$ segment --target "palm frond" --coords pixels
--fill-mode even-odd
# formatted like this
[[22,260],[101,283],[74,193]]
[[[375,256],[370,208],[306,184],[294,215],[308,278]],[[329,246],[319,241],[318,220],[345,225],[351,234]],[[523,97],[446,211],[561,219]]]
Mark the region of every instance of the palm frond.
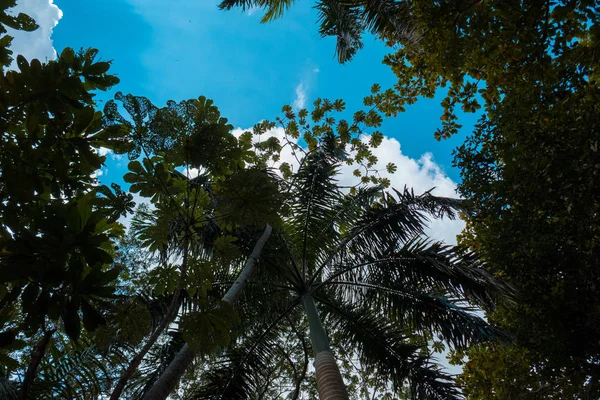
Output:
[[373,186],[362,186],[356,189],[355,193],[349,193],[344,195],[334,207],[335,213],[335,220],[342,232],[346,231],[352,227],[355,222],[359,221],[364,214],[365,210],[369,210],[377,200],[381,199],[384,193],[384,187],[379,185]]
[[224,10],[230,10],[233,8],[240,7],[244,11],[251,8],[256,7],[260,7],[264,6],[265,0],[224,0],[218,5],[219,9]]
[[300,304],[297,298],[281,308],[277,315],[247,331],[242,340],[238,340],[238,344],[228,349],[211,365],[201,375],[199,381],[200,385],[191,390],[188,399],[202,399],[241,400],[252,399],[253,394],[259,392],[264,379],[264,374],[272,364],[274,359],[280,358],[282,347],[280,343],[282,333],[287,328],[283,321]]
[[396,33],[404,30],[411,29],[413,25],[409,11],[409,7],[406,1],[388,0],[359,0],[354,3],[361,8],[361,16],[365,29],[370,31],[372,34],[379,35],[385,38],[393,37]]
[[417,236],[397,249],[391,247],[382,253],[366,254],[352,254],[353,258],[348,257],[345,261],[326,270],[322,282],[324,284],[341,280],[374,284],[385,282],[385,287],[395,290],[420,292],[448,298],[455,302],[468,302],[491,310],[500,302],[511,303],[515,292],[511,286],[492,277],[486,270],[482,261],[473,254],[462,249],[439,242],[432,242]]
[[385,276],[400,281],[403,277],[407,280],[411,280],[414,285],[418,282],[431,288],[438,288],[451,297],[458,299],[464,299],[474,304],[491,309],[499,302],[511,302],[514,295],[514,289],[508,284],[494,278],[484,267],[484,263],[473,252],[467,252],[460,248],[439,242],[432,242],[419,238],[415,238],[404,246],[393,253],[394,259],[398,259],[390,269],[384,268],[377,268],[372,279],[380,279]]
[[407,335],[402,326],[391,321],[383,316],[373,314],[371,310],[363,308],[357,308],[352,305],[336,301],[322,295],[316,297],[326,308],[328,312],[327,317],[332,324],[339,343],[352,343],[359,355],[360,362],[363,366],[376,369],[380,375],[392,382],[396,391],[400,391],[407,381],[412,391],[413,399],[460,399],[459,393],[449,375],[444,373],[434,364],[429,362],[427,357],[419,354],[422,346],[409,343]]
[[421,195],[415,195],[413,191],[405,188],[403,192],[396,191],[397,199],[388,193],[378,201],[370,204],[362,203],[365,207],[362,211],[356,210],[354,214],[354,220],[350,219],[350,215],[346,215],[343,224],[352,227],[343,233],[343,237],[338,242],[335,248],[326,251],[327,255],[321,263],[310,282],[321,281],[326,276],[331,274],[332,263],[343,264],[354,264],[379,258],[381,254],[388,253],[413,238],[424,234],[424,230],[431,216],[440,217],[456,218],[457,212],[461,206],[460,200],[437,197],[428,192]]
[[278,333],[265,336],[250,349],[240,347],[229,350],[224,358],[210,365],[208,370],[201,374],[199,381],[201,385],[192,389],[186,397],[190,399],[212,399],[233,400],[252,399],[252,394],[257,392],[260,385],[262,373],[270,366],[270,361],[276,357],[277,341]]
[[329,282],[330,289],[336,298],[345,300],[349,304],[368,308],[371,312],[385,317],[392,323],[397,323],[409,331],[419,335],[435,335],[441,337],[455,347],[464,347],[482,340],[489,340],[499,337],[503,337],[503,333],[492,327],[485,321],[474,313],[476,309],[467,305],[461,305],[449,298],[421,292],[412,288],[407,288],[400,284],[380,284],[380,282],[357,281],[353,282],[339,281]]
[[338,234],[333,223],[334,205],[338,203],[341,195],[334,178],[339,165],[339,160],[332,152],[322,151],[316,151],[308,157],[306,161],[298,171],[295,184],[295,194],[290,206],[293,217],[287,221],[290,228],[289,236],[292,246],[291,250],[303,269],[314,267],[318,250],[326,251],[335,240]]
[[266,7],[267,11],[261,20],[262,23],[270,22],[281,17],[284,13],[292,4],[295,0],[263,0]]
[[11,400],[16,400],[18,397],[17,388],[15,382],[14,382],[3,376],[0,376],[0,399]]
[[65,347],[57,347],[56,343],[50,343],[47,350],[48,357],[44,358],[40,367],[37,380],[32,387],[31,391],[33,398],[42,398],[49,397],[59,399],[81,399],[96,398],[110,387],[112,380],[116,378],[118,373],[127,363],[127,355],[114,346],[105,351],[101,351],[92,345],[83,343],[79,345],[70,344]]
[[455,219],[462,205],[462,200],[433,196],[430,191],[415,196],[414,191],[405,188],[403,192],[395,190],[396,198],[389,193],[380,201],[374,204],[369,209],[365,211],[361,219],[354,224],[355,226],[347,235],[351,249],[356,252],[362,252],[375,246],[379,249],[385,249],[394,244],[398,244],[406,241],[417,235],[422,235],[427,224],[431,217]]
[[338,0],[320,0],[315,7],[318,13],[319,32],[322,37],[329,36],[333,36],[337,38],[336,47],[336,55],[339,62],[344,63],[352,59],[356,52],[363,47],[362,34],[364,27],[361,18],[360,10],[356,7],[347,4]]

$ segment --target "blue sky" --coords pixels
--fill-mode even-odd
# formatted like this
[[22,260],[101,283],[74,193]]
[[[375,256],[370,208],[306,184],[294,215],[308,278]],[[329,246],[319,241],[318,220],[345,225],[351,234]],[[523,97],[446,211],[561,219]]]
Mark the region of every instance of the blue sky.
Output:
[[[334,39],[320,39],[315,23],[316,17],[311,1],[297,1],[283,19],[267,24],[260,24],[261,10],[250,13],[239,10],[219,11],[215,0],[85,0],[54,0],[64,14],[51,37],[58,53],[65,47],[97,47],[103,59],[114,59],[112,70],[122,79],[116,90],[149,97],[158,106],[170,99],[180,100],[204,95],[215,100],[224,115],[236,126],[249,127],[261,119],[272,119],[279,115],[282,104],[291,103],[297,98],[296,89],[300,84],[309,105],[316,97],[343,98],[351,110],[357,109],[373,83],[380,83],[385,88],[395,83],[394,74],[380,62],[387,50],[382,43],[367,39],[365,47],[351,63],[340,65],[334,58]],[[458,173],[451,168],[451,152],[464,138],[464,134],[441,143],[433,140],[433,132],[440,123],[439,99],[424,99],[396,118],[386,120],[383,133],[400,141],[403,153],[416,158],[429,151],[453,180],[458,180]],[[469,131],[474,118],[469,117],[464,131]]]
[[[319,38],[312,1],[298,0],[282,19],[268,24],[260,24],[261,12],[219,11],[215,0],[19,0],[18,8],[33,16],[42,27],[36,32],[16,35],[14,50],[27,56],[48,59],[66,47],[81,48],[94,47],[99,49],[101,58],[114,61],[111,71],[119,76],[121,82],[112,92],[97,96],[102,102],[112,97],[116,91],[146,96],[158,107],[170,99],[178,101],[203,95],[214,100],[224,116],[236,127],[249,128],[258,121],[278,117],[283,104],[303,103],[309,108],[316,97],[345,99],[349,112],[362,108],[362,100],[374,83],[380,83],[385,90],[396,82],[395,75],[380,62],[388,51],[382,43],[370,38],[365,39],[365,47],[349,64],[339,65],[334,57],[334,38]],[[442,92],[434,99],[423,99],[408,108],[406,112],[385,121],[382,131],[387,138],[377,154],[383,163],[396,162],[398,169],[391,183],[398,188],[407,185],[419,192],[435,186],[437,195],[454,196],[459,174],[452,166],[452,150],[460,144],[471,130],[476,118],[472,115],[461,116],[463,128],[460,134],[448,140],[437,142],[432,134],[440,124]],[[125,159],[109,155],[100,177],[104,184],[113,181],[121,183],[127,164]],[[463,224],[445,224],[440,238],[452,240]]]

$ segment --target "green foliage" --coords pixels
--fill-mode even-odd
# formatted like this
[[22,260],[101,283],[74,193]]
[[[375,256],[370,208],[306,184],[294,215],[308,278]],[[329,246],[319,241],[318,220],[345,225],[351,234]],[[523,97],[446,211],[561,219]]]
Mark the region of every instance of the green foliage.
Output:
[[[361,184],[371,183],[380,184],[386,187],[390,184],[389,180],[379,176],[379,171],[375,167],[378,161],[372,150],[382,144],[384,135],[376,129],[382,125],[382,115],[374,104],[367,104],[370,108],[366,111],[362,110],[355,111],[351,122],[342,118],[338,119],[338,115],[344,112],[346,108],[344,101],[340,99],[334,101],[319,98],[314,101],[314,108],[310,115],[306,109],[301,110],[296,114],[288,104],[282,108],[284,116],[275,119],[276,123],[270,123],[265,127],[263,122],[260,128],[255,127],[254,134],[259,135],[266,130],[278,125],[282,127],[285,133],[283,146],[289,146],[298,161],[302,158],[322,148],[335,149],[335,156],[348,165],[356,165],[355,176],[361,178]],[[285,179],[291,179],[293,172],[290,164],[285,162],[279,165],[279,169]],[[300,138],[305,143],[307,148],[303,148],[296,140]],[[395,165],[390,164],[386,167],[389,172],[394,169]],[[356,184],[350,190],[355,191],[360,184]]]
[[[517,308],[504,310],[490,315],[494,320],[516,333],[519,346],[528,350],[528,362],[539,387],[553,388],[546,395],[564,398],[572,385],[581,384],[577,398],[593,388],[593,382],[584,385],[586,378],[596,374],[594,366],[589,363],[599,352],[595,338],[599,333],[598,317],[599,299],[594,288],[598,283],[594,272],[598,264],[597,203],[596,198],[598,153],[594,149],[593,131],[598,122],[597,91],[586,87],[582,92],[569,94],[558,104],[543,112],[539,112],[538,99],[521,97],[518,108],[505,109],[504,118],[496,122],[482,120],[474,135],[457,153],[457,160],[463,171],[462,193],[472,198],[469,231],[462,239],[464,244],[477,248],[496,265],[492,272],[512,282],[520,289]],[[479,353],[478,358],[486,354],[494,361],[494,353]],[[527,124],[530,119],[539,120],[538,124]],[[551,124],[543,121],[553,119]]]
[[263,170],[253,168],[238,171],[214,186],[214,194],[218,203],[216,211],[216,215],[221,221],[223,228],[232,230],[236,224],[262,226],[266,223],[274,224],[278,219],[278,212],[281,206],[283,199],[275,179]]
[[112,209],[112,212],[108,218],[112,222],[117,221],[120,217],[124,217],[129,214],[133,213],[135,205],[132,195],[122,190],[118,184],[114,183],[111,184],[112,192],[107,186],[102,185],[97,188],[98,193],[102,194],[103,196],[96,199],[95,202],[99,207]]
[[[463,371],[457,379],[457,383],[463,388],[463,393],[470,399],[480,400],[495,399],[589,399],[594,398],[593,383],[589,385],[591,389],[583,393],[580,388],[584,386],[586,378],[585,376],[576,377],[572,375],[568,378],[564,376],[558,379],[541,384],[539,374],[533,369],[535,364],[528,349],[515,345],[506,346],[480,345],[469,349],[468,353],[462,352],[455,352],[449,360],[453,365],[462,365]],[[468,361],[464,360],[468,354]]]
[[563,80],[565,87],[576,85],[582,75],[587,75],[590,83],[594,86],[597,61],[594,54],[598,39],[598,5],[591,1],[583,1],[576,4],[569,1],[516,3],[508,8],[504,2],[474,2],[434,3],[416,2],[407,6],[406,21],[419,39],[415,41],[381,32],[380,37],[391,44],[401,44],[398,50],[383,59],[399,77],[399,84],[395,93],[385,99],[392,107],[387,114],[415,101],[417,96],[432,97],[438,87],[448,87],[448,94],[441,104],[443,108],[442,127],[434,134],[437,139],[447,138],[456,133],[459,128],[455,110],[458,106],[465,112],[474,112],[484,105],[486,114],[499,116],[497,105],[511,98],[518,99],[520,95],[552,83],[558,78]]
[[31,390],[30,398],[44,398],[51,397],[57,399],[76,399],[95,398],[101,395],[109,382],[115,379],[117,373],[127,362],[126,354],[123,349],[116,346],[110,349],[100,351],[90,343],[89,338],[82,338],[78,344],[56,334],[48,346],[39,368],[38,378]]
[[39,28],[33,19],[24,13],[19,13],[16,17],[6,11],[16,5],[16,0],[4,0],[0,6],[0,69],[2,70],[11,64],[12,58],[12,52],[9,48],[13,38],[12,36],[7,35],[7,27],[17,30],[28,31],[33,31]]
[[130,191],[134,193],[138,193],[143,197],[151,197],[151,201],[154,203],[158,202],[160,196],[165,196],[165,189],[167,188],[167,196],[171,194],[176,194],[178,188],[177,185],[170,184],[171,176],[168,172],[164,164],[160,163],[160,157],[153,157],[152,159],[144,158],[142,164],[138,161],[131,161],[127,167],[131,172],[125,174],[123,178],[127,183],[131,183]]
[[150,330],[151,318],[151,314],[147,306],[138,298],[134,297],[117,303],[116,312],[111,315],[111,326],[119,331],[120,340],[127,342],[134,345],[139,344]]
[[[598,3],[590,0],[575,2],[565,0],[512,2],[498,1],[345,1],[328,0],[316,2],[320,34],[337,37],[337,58],[342,62],[349,60],[362,46],[361,35],[366,31],[373,33],[395,50],[383,59],[399,79],[393,89],[383,91],[375,84],[364,105],[374,106],[385,115],[395,115],[420,97],[433,98],[439,88],[447,93],[442,102],[441,126],[434,135],[439,140],[451,137],[461,128],[456,110],[471,113],[482,109],[483,117],[471,138],[458,150],[457,163],[463,174],[462,195],[470,199],[467,216],[470,230],[463,236],[464,244],[482,252],[493,267],[490,271],[520,288],[516,308],[504,308],[488,315],[492,320],[516,334],[516,349],[527,349],[526,361],[509,348],[502,351],[506,364],[492,351],[472,350],[478,361],[475,367],[490,372],[495,366],[529,363],[529,369],[514,368],[524,373],[523,380],[514,381],[511,394],[502,391],[505,384],[495,378],[491,390],[502,398],[530,393],[547,398],[594,398],[598,396],[598,304],[596,270],[598,265],[597,198],[598,134],[598,46],[600,27]],[[279,2],[247,1],[223,1],[222,7],[258,5],[269,9]],[[471,385],[484,388],[472,373],[463,379],[467,394]],[[483,391],[475,398],[490,398]],[[484,364],[484,357],[489,357],[491,364]],[[571,390],[580,384],[579,392]]]
[[[121,268],[113,263],[114,243],[123,233],[123,227],[115,220],[132,209],[132,198],[113,186],[115,193],[97,183],[93,173],[102,166],[105,159],[97,153],[100,146],[120,153],[127,150],[128,139],[118,125],[105,130],[102,123],[102,113],[95,111],[94,95],[95,90],[107,90],[119,81],[107,72],[111,63],[97,60],[98,51],[94,49],[75,51],[67,47],[57,59],[42,64],[39,60],[26,61],[22,56],[17,57],[16,70],[6,71],[10,63],[9,36],[0,37],[0,88],[0,359],[0,375],[9,380],[13,388],[17,388],[16,376],[24,377],[19,396],[36,398],[46,383],[53,391],[54,397],[68,397],[56,381],[51,381],[44,353],[59,341],[63,342],[60,352],[70,345],[64,342],[86,340],[87,332],[96,331],[106,324]],[[0,20],[0,34],[6,33],[5,26],[22,30],[33,30],[37,28],[32,19],[22,14],[15,16],[7,14],[6,9],[15,5],[14,0],[1,3]],[[36,372],[42,371],[43,383],[35,384]]]
[[[598,65],[593,48],[598,42],[597,4],[558,2],[554,7],[544,6],[519,14],[479,7],[488,15],[497,15],[500,25],[491,27],[502,42],[488,44],[493,57],[485,62],[482,71],[489,93],[484,97],[488,114],[481,118],[473,134],[456,152],[456,162],[462,173],[461,193],[469,199],[468,229],[461,239],[464,245],[478,249],[494,267],[490,271],[518,287],[517,306],[489,313],[488,318],[514,333],[517,342],[514,347],[472,350],[473,366],[491,376],[498,376],[506,365],[524,365],[522,377],[512,382],[491,378],[489,389],[494,393],[532,393],[532,398],[594,398],[599,396],[597,361],[600,350],[596,338],[600,332],[598,314],[600,299],[595,288],[599,283],[596,272],[598,264],[598,164],[597,139],[599,87],[595,77]],[[466,389],[482,397],[482,378],[470,371],[462,378]],[[518,36],[510,39],[498,30],[512,27],[526,18],[528,22]],[[527,355],[519,357],[519,348]],[[489,90],[496,83],[497,89]]]
[[2,136],[0,158],[2,185],[0,213],[2,217],[1,261],[0,268],[4,290],[15,300],[19,295],[25,318],[18,329],[34,334],[45,322],[46,315],[55,321],[61,320],[67,333],[74,339],[78,337],[81,324],[79,310],[86,328],[94,329],[103,323],[103,318],[93,305],[93,299],[112,295],[111,286],[118,272],[106,266],[112,262],[112,240],[122,234],[120,226],[115,223],[115,206],[97,197],[92,173],[102,165],[103,158],[96,154],[94,146],[116,147],[104,139],[111,137],[120,138],[118,131],[107,132],[101,129],[101,115],[93,110],[91,89],[105,89],[116,82],[109,74],[94,61],[96,50],[81,51],[77,54],[67,48],[57,60],[42,65],[35,59],[30,64],[20,58],[18,62],[20,71],[7,71],[0,80],[3,89],[0,104]]
[[170,100],[164,108],[155,107],[146,97],[124,95],[120,92],[115,95],[115,100],[120,102],[129,115],[128,119],[120,113],[116,102],[112,100],[105,104],[105,127],[126,126],[131,135],[134,147],[129,154],[130,159],[135,160],[143,153],[144,157],[160,156],[161,161],[166,163],[165,169],[171,169],[183,166],[202,169],[215,178],[221,179],[239,168],[243,168],[246,162],[252,161],[253,154],[245,143],[239,142],[231,133],[233,126],[227,123],[227,119],[221,117],[218,109],[212,101],[202,96],[197,99],[186,100],[179,103]]
[[220,266],[226,267],[232,263],[232,262],[240,257],[241,253],[239,247],[234,243],[237,241],[237,237],[227,235],[217,237],[213,244],[213,258]]
[[183,333],[183,337],[188,345],[197,353],[208,354],[213,354],[218,347],[228,346],[231,341],[230,333],[233,327],[239,320],[236,312],[230,304],[212,299],[202,299],[195,302],[196,310],[185,315],[181,321],[181,329]]
[[[263,250],[257,275],[240,300],[240,341],[214,362],[207,362],[209,368],[200,376],[201,384],[191,392],[199,398],[218,396],[229,398],[253,398],[252,393],[275,391],[279,385],[293,384],[294,390],[314,390],[314,376],[295,367],[286,371],[282,365],[308,359],[307,325],[303,311],[298,306],[303,296],[313,295],[327,333],[311,331],[313,354],[316,339],[321,344],[330,342],[333,352],[344,360],[353,359],[365,368],[360,389],[361,378],[352,373],[351,362],[342,361],[342,370],[347,372],[348,388],[356,394],[366,387],[387,397],[411,394],[416,398],[458,398],[458,392],[451,379],[428,360],[431,355],[426,342],[436,333],[455,348],[464,349],[470,344],[502,335],[471,312],[472,308],[460,303],[467,299],[493,307],[495,302],[511,291],[493,280],[475,257],[458,249],[419,239],[430,216],[453,218],[461,207],[461,201],[434,197],[429,193],[417,196],[409,190],[387,194],[381,186],[358,186],[354,193],[346,193],[335,182],[339,164],[345,160],[344,143],[330,132],[321,136],[302,161],[299,170],[282,185],[289,187],[281,229]],[[315,118],[328,118],[317,111]]]
[[154,287],[154,291],[156,295],[160,296],[166,293],[173,293],[176,287],[179,280],[180,274],[178,271],[178,266],[171,264],[163,264],[158,266],[152,270],[151,275],[150,283],[155,285]]
[[[203,298],[207,298],[208,291],[212,291],[212,283],[214,276],[215,265],[211,261],[202,259],[194,260],[189,261],[189,263],[185,286],[190,297],[194,297],[197,293]],[[221,253],[222,254],[229,257],[229,252]],[[223,251],[222,246],[220,251]]]

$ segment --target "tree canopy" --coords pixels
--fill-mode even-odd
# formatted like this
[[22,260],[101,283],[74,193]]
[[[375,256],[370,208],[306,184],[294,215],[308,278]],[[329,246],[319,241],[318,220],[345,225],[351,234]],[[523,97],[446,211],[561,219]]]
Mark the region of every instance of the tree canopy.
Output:
[[[174,362],[183,373],[188,365],[180,362],[179,353],[198,361],[201,370],[187,370],[183,383],[190,395],[225,390],[235,397],[276,390],[265,371],[280,370],[276,382],[293,397],[303,390],[315,393],[314,374],[307,372],[308,358],[318,342],[308,340],[307,322],[322,312],[334,347],[349,340],[362,344],[353,352],[339,350],[342,357],[357,358],[380,379],[364,383],[391,393],[414,392],[442,398],[457,394],[450,380],[430,362],[427,341],[437,335],[461,349],[471,342],[492,339],[497,332],[460,303],[466,298],[491,306],[493,297],[504,295],[471,255],[421,238],[428,216],[455,216],[460,202],[407,191],[387,194],[388,181],[377,176],[372,149],[381,143],[381,118],[375,107],[355,113],[351,122],[335,117],[346,108],[343,101],[317,100],[311,113],[286,106],[275,123],[263,122],[237,138],[212,101],[202,97],[156,108],[148,99],[119,93],[101,111],[94,111],[93,91],[116,81],[107,72],[110,63],[94,62],[95,50],[75,52],[67,48],[57,60],[44,64],[19,59],[20,70],[5,72],[7,88],[32,93],[7,97],[5,124],[2,167],[4,240],[2,244],[3,390],[20,397],[87,398],[109,393],[113,396],[156,398],[152,387]],[[101,147],[128,154],[131,161],[124,180],[150,204],[139,207],[127,236],[117,218],[132,211],[132,196],[113,184],[113,190],[99,185],[93,175],[105,159],[96,150]],[[361,165],[358,184],[342,190],[335,182],[340,163]],[[386,365],[386,356],[370,346],[372,337],[389,344],[381,348],[398,352],[394,365]],[[279,161],[281,147],[290,145],[300,160],[297,168]],[[296,308],[304,295],[327,307],[319,311],[309,307],[308,318]],[[16,180],[13,159],[33,164],[26,181]],[[285,128],[285,139],[253,140],[277,124]],[[375,290],[357,314],[350,302],[366,288]],[[62,74],[53,89],[35,81],[54,69]],[[254,246],[261,231],[275,232],[262,253]],[[359,390],[348,365],[341,364],[350,391]],[[304,358],[303,372],[291,361],[284,368],[272,362]],[[414,285],[414,293],[395,286],[403,277]],[[258,348],[276,350],[271,360],[253,350]],[[221,375],[224,365],[239,365],[233,375]],[[225,376],[236,382],[210,388]],[[377,275],[397,270],[397,278]],[[358,267],[345,271],[345,263],[357,263]],[[390,314],[378,315],[391,304]]]
[[[455,111],[459,106],[465,113],[479,111],[483,116],[472,135],[456,152],[456,164],[462,172],[461,194],[468,199],[468,229],[463,235],[463,244],[477,250],[493,267],[489,270],[519,287],[518,307],[487,314],[489,319],[513,332],[518,340],[514,347],[483,347],[473,350],[462,379],[465,394],[473,398],[591,398],[598,396],[597,300],[597,205],[598,78],[599,8],[595,1],[455,1],[451,2],[403,1],[316,1],[319,31],[324,35],[337,37],[338,61],[347,62],[362,46],[361,36],[368,31],[390,46],[390,53],[383,60],[399,78],[393,89],[375,93],[369,101],[389,116],[402,111],[421,96],[431,97],[441,88],[447,93],[442,103],[441,128],[434,133],[437,139],[449,138],[461,127]],[[264,22],[280,16],[293,3],[286,1],[225,1],[220,4],[224,8],[258,6],[267,9]]]
[[[2,66],[0,104],[0,128],[2,132],[0,158],[0,372],[3,390],[12,393],[15,389],[10,383],[5,386],[5,379],[11,379],[14,371],[21,370],[20,397],[36,396],[33,386],[38,368],[49,365],[43,354],[54,352],[55,362],[73,349],[66,337],[75,342],[106,323],[105,314],[116,291],[116,283],[121,270],[113,261],[115,240],[123,234],[123,226],[117,222],[119,216],[132,210],[132,197],[115,186],[111,189],[98,184],[93,174],[105,160],[97,151],[101,146],[119,152],[126,152],[130,143],[118,126],[107,130],[102,123],[102,113],[95,111],[94,91],[107,89],[118,83],[118,79],[108,73],[110,63],[97,60],[97,50],[91,49],[76,52],[68,48],[55,60],[43,64],[37,60],[27,61],[20,55],[16,59],[17,70],[9,70],[11,36],[5,35],[1,38]],[[34,22],[22,13],[15,17],[7,14],[5,9],[15,4],[9,1],[2,5],[2,23],[15,29],[32,30],[37,28]],[[50,384],[61,372],[43,377],[44,384]]]
[[[491,318],[514,332],[530,363],[529,371],[542,383],[526,384],[521,390],[540,390],[556,398],[592,398],[598,396],[597,375],[597,358],[600,350],[596,340],[600,327],[597,316],[600,302],[596,288],[598,284],[598,174],[599,158],[596,144],[598,137],[598,88],[581,79],[579,85],[563,92],[557,102],[557,90],[547,88],[537,96],[513,98],[513,105],[504,100],[502,116],[494,121],[483,118],[473,136],[458,150],[456,161],[462,172],[463,180],[460,189],[471,205],[470,229],[464,234],[464,244],[476,248],[494,262],[494,272],[516,283],[521,289],[517,308],[490,314]],[[495,351],[518,355],[512,350],[492,350],[490,357],[496,357]],[[476,370],[482,366],[472,364]]]
[[[599,7],[596,1],[471,1],[319,0],[315,4],[319,34],[336,37],[337,60],[348,63],[361,47],[364,34],[373,34],[390,46],[384,61],[399,79],[389,90],[374,84],[364,106],[347,119],[343,100],[316,99],[312,111],[284,106],[280,117],[238,135],[209,98],[201,97],[156,107],[148,98],[119,93],[99,111],[93,97],[119,83],[95,49],[66,49],[54,60],[44,63],[19,56],[13,61],[6,27],[28,31],[38,28],[29,16],[7,12],[17,2],[5,1],[0,12],[0,394],[7,398],[129,398],[162,399],[170,396],[237,399],[327,397],[330,390],[343,398],[382,398],[557,399],[591,399],[600,397],[599,208],[599,90],[598,81]],[[455,152],[455,164],[461,171],[460,200],[389,188],[390,181],[378,175],[374,151],[383,141],[382,120],[441,90],[445,93],[436,139],[448,139],[461,128],[456,109],[482,114],[473,132]],[[432,242],[423,233],[431,218],[456,218],[459,214],[468,222],[457,247]],[[100,149],[128,155],[127,189],[99,184],[95,174],[106,160]],[[289,0],[223,0],[221,9],[263,7],[264,23],[280,17],[294,3]],[[451,361],[464,367],[456,382],[431,359],[446,343],[452,351]],[[356,184],[346,188],[337,183],[340,165],[355,165]],[[283,139],[266,135],[274,127],[283,128]],[[119,218],[135,214],[127,232]],[[281,159],[284,148],[290,148],[295,161]],[[133,194],[145,199],[136,209]],[[483,307],[487,321],[473,312]]]

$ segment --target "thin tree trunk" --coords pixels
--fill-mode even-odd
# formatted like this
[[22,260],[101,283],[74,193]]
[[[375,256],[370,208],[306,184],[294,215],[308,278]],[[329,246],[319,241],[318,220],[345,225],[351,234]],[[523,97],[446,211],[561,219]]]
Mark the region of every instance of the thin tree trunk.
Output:
[[314,300],[311,294],[307,294],[303,296],[304,306],[309,324],[310,335],[315,359],[314,365],[316,374],[317,388],[320,400],[348,400],[349,397],[338,366],[330,348],[328,338],[322,326]]
[[174,317],[178,308],[179,300],[187,270],[189,243],[189,239],[186,231],[186,236],[184,240],[183,257],[180,273],[180,277],[172,299],[166,314],[160,323],[153,332],[142,348],[134,358],[130,362],[127,368],[120,377],[111,395],[110,400],[118,400],[120,397],[127,383],[139,366],[145,356]]
[[[189,346],[185,344],[145,396],[143,400],[165,400],[173,390],[181,378],[181,377],[194,358],[194,353]],[[253,274],[258,260],[264,246],[270,237],[272,230],[271,226],[267,224],[264,231],[255,246],[244,267],[236,280],[222,299],[224,301],[233,305],[241,293],[247,281],[249,281]]]
[[307,345],[305,340],[304,333],[298,331],[291,320],[288,320],[292,326],[302,345],[303,349],[304,356],[303,367],[301,375],[297,377],[295,376],[296,379],[295,384],[295,388],[292,396],[290,400],[296,400],[300,397],[301,385],[305,378],[307,373],[309,362],[309,357]]
[[38,368],[45,353],[47,347],[50,341],[52,336],[56,329],[52,329],[44,333],[43,337],[40,340],[34,349],[31,356],[31,360],[25,373],[22,385],[21,394],[21,399],[25,399],[28,397],[31,387],[34,383]]

